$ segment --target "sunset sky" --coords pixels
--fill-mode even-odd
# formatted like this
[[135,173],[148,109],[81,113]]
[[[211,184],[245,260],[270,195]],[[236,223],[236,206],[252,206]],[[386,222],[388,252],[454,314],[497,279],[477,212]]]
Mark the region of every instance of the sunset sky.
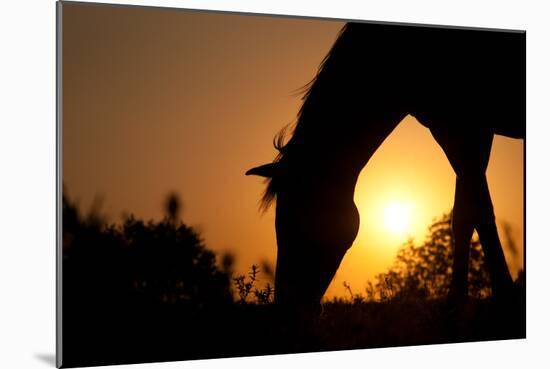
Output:
[[[237,272],[244,273],[251,264],[267,260],[274,262],[276,253],[273,208],[263,217],[257,209],[264,186],[260,177],[245,177],[244,172],[251,167],[271,161],[276,153],[272,146],[272,138],[283,126],[294,121],[301,103],[297,90],[311,80],[344,23],[335,21],[120,7],[65,4],[63,8],[63,102],[62,120],[63,181],[70,196],[86,211],[96,195],[104,197],[104,210],[111,221],[119,221],[123,213],[132,213],[139,217],[159,219],[162,215],[162,203],[167,193],[174,191],[180,194],[184,205],[182,216],[184,222],[199,229],[208,247],[218,252],[231,251],[237,256]],[[400,245],[410,236],[421,242],[432,219],[452,209],[455,174],[427,128],[408,115],[387,139],[362,172],[356,187],[355,200],[361,216],[361,225],[356,241],[346,256],[328,292],[327,296],[344,295],[343,281],[347,281],[355,292],[362,292],[367,280],[390,266]],[[518,246],[523,250],[523,141],[495,136],[488,177],[498,223],[509,222]],[[522,257],[517,260],[507,258],[514,274],[522,262]]]

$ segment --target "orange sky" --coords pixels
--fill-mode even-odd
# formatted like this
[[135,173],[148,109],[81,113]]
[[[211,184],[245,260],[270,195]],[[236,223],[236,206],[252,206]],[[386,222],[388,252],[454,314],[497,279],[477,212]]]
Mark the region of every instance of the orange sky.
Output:
[[[243,176],[250,167],[270,161],[276,153],[271,145],[273,137],[281,127],[294,120],[301,101],[295,91],[314,77],[318,65],[329,49],[343,23],[334,21],[235,15],[153,9],[65,4],[63,19],[63,180],[71,196],[86,210],[96,194],[105,197],[104,209],[112,221],[118,221],[122,212],[131,212],[143,218],[159,218],[162,213],[161,204],[167,192],[176,191],[181,195],[184,205],[183,220],[201,231],[209,248],[218,251],[233,251],[237,257],[237,270],[243,272],[253,263],[275,259],[274,215],[272,210],[261,217],[257,205],[263,189],[262,179]],[[356,242],[345,258],[327,295],[343,295],[342,281],[348,281],[355,293],[363,290],[367,279],[385,270],[392,262],[397,248],[408,235],[394,235],[383,226],[384,209],[393,202],[408,203],[411,210],[411,236],[421,240],[430,221],[453,207],[454,175],[444,155],[427,129],[408,116],[384,143],[363,171],[357,185],[355,199],[361,215],[361,227]],[[498,222],[510,222],[519,247],[523,249],[523,141],[496,136],[488,172],[488,177]],[[510,266],[523,262],[509,259]]]

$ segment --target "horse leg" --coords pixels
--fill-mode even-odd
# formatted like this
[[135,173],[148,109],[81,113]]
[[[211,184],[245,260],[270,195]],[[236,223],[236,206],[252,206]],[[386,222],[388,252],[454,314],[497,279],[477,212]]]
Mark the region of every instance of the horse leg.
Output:
[[499,295],[508,291],[512,284],[512,280],[505,260],[496,226],[495,216],[485,173],[487,168],[492,144],[493,134],[489,132],[468,132],[446,131],[439,129],[432,129],[433,136],[443,149],[457,176],[455,194],[455,202],[453,210],[453,232],[455,244],[454,249],[453,271],[450,294],[451,298],[464,299],[467,295],[467,285],[469,250],[473,229],[477,230],[491,277],[492,288],[495,295]]
[[[456,228],[466,222],[469,226],[473,225],[477,232],[481,243],[491,279],[492,292],[494,296],[499,297],[509,293],[513,284],[511,276],[507,266],[502,247],[497,230],[494,211],[492,202],[485,173],[477,172],[478,173],[464,174],[463,178],[458,178],[457,183],[457,200],[454,205],[460,209],[464,206],[474,208],[464,211],[460,210],[452,215],[458,215]],[[455,237],[455,242],[468,242],[469,246],[470,238],[466,241],[460,238],[460,230]],[[468,259],[467,251],[463,252],[467,255],[461,257]],[[464,217],[471,217],[471,220],[465,220]],[[460,204],[461,201],[466,201],[465,205]],[[458,196],[460,190],[464,195]]]
[[469,194],[466,181],[457,176],[455,188],[455,194],[452,218],[452,229],[454,242],[452,276],[449,294],[451,300],[462,301],[467,297],[468,289],[467,281],[468,279],[469,255],[471,241],[475,225],[472,216],[473,210],[470,201],[467,201]]
[[492,290],[493,294],[497,297],[506,295],[510,292],[513,285],[513,281],[508,268],[498,234],[493,207],[486,177],[484,175],[480,186],[480,202],[482,211],[483,211],[479,221],[476,225],[476,229],[481,242],[491,278]]

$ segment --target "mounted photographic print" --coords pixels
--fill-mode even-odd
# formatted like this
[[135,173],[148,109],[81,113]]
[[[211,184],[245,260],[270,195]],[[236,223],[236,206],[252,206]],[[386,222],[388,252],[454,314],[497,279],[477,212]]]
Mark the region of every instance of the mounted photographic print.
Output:
[[58,2],[58,366],[70,367],[296,353],[525,338],[525,199],[526,35],[524,31],[452,27],[69,2]]

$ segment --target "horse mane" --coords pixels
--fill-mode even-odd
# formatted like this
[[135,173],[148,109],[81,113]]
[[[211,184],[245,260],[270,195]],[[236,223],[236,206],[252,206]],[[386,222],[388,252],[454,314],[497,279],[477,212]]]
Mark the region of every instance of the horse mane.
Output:
[[[291,128],[291,124],[284,126],[275,136],[273,140],[273,146],[278,152],[272,163],[276,163],[283,167],[293,155],[294,149],[304,142],[304,137],[313,129],[316,123],[314,119],[308,119],[306,112],[311,104],[308,104],[312,96],[321,92],[324,80],[331,74],[334,67],[329,65],[329,60],[333,59],[334,55],[338,53],[339,46],[341,42],[343,33],[349,28],[350,23],[347,23],[338,33],[336,40],[330,50],[322,60],[313,79],[296,91],[302,94],[302,104],[299,111],[290,136],[287,141],[288,132]],[[260,202],[260,210],[263,212],[267,211],[276,198],[277,193],[279,189],[280,174],[276,173],[271,177],[266,179],[266,188]]]

